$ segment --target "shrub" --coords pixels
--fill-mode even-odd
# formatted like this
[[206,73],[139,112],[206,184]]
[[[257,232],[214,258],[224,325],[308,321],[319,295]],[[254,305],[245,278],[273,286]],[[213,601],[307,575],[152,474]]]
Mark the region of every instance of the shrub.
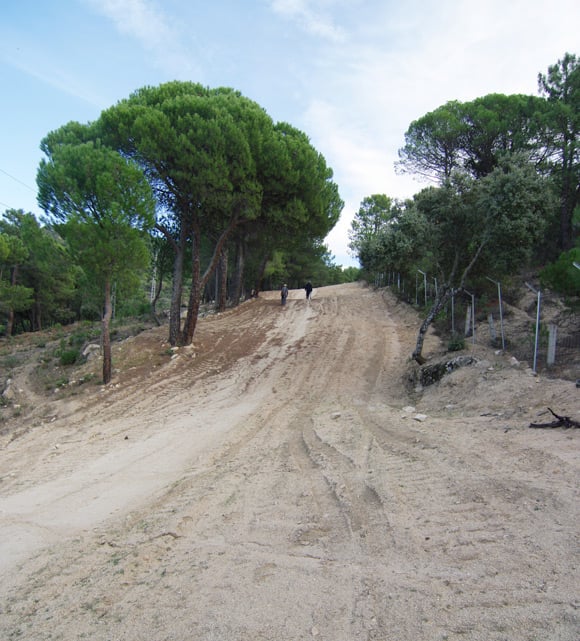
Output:
[[60,362],[63,366],[75,364],[80,357],[80,353],[78,349],[69,349],[61,351],[60,356]]
[[573,263],[580,264],[580,248],[577,247],[564,253],[553,263],[545,267],[540,274],[540,278],[543,285],[547,285],[557,292],[569,296],[578,296],[580,293],[580,270],[575,267]]
[[450,339],[448,345],[448,351],[452,352],[455,351],[462,351],[465,347],[465,339],[462,335],[455,333]]

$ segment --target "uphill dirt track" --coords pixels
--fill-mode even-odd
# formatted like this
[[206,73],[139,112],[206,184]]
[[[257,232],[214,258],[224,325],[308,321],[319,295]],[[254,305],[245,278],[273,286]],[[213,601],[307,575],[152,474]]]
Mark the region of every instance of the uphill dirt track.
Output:
[[[570,382],[537,378],[502,355],[480,354],[477,366],[461,369],[419,395],[404,384],[419,322],[414,312],[385,293],[353,284],[316,289],[310,303],[295,289],[284,309],[274,291],[224,314],[200,321],[193,346],[158,364],[167,328],[146,332],[116,347],[114,363],[119,369],[107,390],[94,387],[71,399],[41,401],[28,390],[36,411],[18,433],[0,442],[0,636],[2,640],[181,641],[440,641],[576,641],[580,636],[579,510],[580,430],[530,430],[529,422],[550,422],[546,407],[580,420],[578,392]],[[439,341],[430,335],[424,353],[436,353]]]

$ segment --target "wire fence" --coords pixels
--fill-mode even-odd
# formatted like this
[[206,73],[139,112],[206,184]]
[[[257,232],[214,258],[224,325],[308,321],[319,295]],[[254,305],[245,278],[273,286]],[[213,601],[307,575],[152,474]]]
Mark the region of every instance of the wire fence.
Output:
[[[580,312],[568,309],[543,295],[541,291],[526,283],[528,291],[524,301],[516,306],[505,302],[500,282],[487,277],[485,285],[479,285],[477,292],[464,291],[454,294],[447,305],[434,322],[435,329],[443,339],[448,341],[449,349],[458,349],[464,342],[489,347],[507,352],[519,361],[526,361],[534,371],[576,379],[580,378]],[[414,278],[396,273],[378,274],[374,282],[377,287],[389,287],[401,299],[420,310],[429,308],[436,298],[439,284],[427,274],[418,271]]]

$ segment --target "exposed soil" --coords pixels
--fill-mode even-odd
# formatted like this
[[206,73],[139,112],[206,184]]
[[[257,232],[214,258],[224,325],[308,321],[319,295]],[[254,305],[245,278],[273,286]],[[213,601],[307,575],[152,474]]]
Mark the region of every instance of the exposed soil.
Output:
[[[530,422],[551,422],[547,408],[580,421],[580,392],[571,381],[534,376],[528,368],[482,347],[471,347],[478,363],[451,373],[439,383],[418,392],[409,385],[409,358],[420,322],[414,311],[388,294],[355,284],[316,289],[309,304],[301,291],[292,291],[284,308],[276,292],[266,293],[230,312],[200,320],[193,347],[169,352],[166,327],[147,331],[114,345],[115,381],[105,388],[92,382],[72,383],[56,392],[37,385],[38,360],[29,359],[14,369],[12,405],[3,408],[0,439],[0,638],[4,640],[179,641],[352,641],[378,639],[385,641],[577,641],[580,636],[579,553],[580,429],[529,429]],[[435,359],[441,352],[437,337],[430,335],[424,353]],[[99,369],[94,361],[75,372],[79,378]]]

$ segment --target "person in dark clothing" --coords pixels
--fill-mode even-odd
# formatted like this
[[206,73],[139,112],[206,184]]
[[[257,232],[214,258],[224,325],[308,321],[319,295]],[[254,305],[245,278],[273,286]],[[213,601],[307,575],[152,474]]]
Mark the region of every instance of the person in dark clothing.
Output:
[[287,284],[284,284],[281,289],[281,304],[285,306],[287,298],[289,292]]
[[308,281],[305,286],[306,295],[306,299],[309,300],[310,300],[313,289],[312,285],[310,281]]

